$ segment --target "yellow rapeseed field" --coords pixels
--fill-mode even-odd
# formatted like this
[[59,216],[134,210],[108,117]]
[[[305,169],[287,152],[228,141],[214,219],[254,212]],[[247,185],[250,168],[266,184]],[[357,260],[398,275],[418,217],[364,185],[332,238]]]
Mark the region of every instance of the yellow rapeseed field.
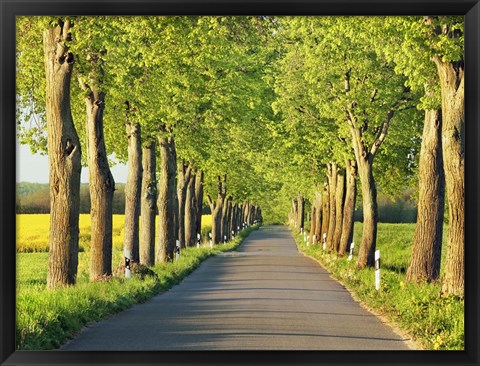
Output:
[[[16,246],[17,252],[43,252],[48,251],[49,240],[50,214],[16,214]],[[90,214],[81,214],[79,222],[80,234],[79,245],[81,251],[89,251],[91,235],[90,218]],[[124,230],[124,215],[113,215],[113,245],[114,249],[122,250],[123,246]],[[202,215],[202,231],[210,229],[212,220],[210,215]]]

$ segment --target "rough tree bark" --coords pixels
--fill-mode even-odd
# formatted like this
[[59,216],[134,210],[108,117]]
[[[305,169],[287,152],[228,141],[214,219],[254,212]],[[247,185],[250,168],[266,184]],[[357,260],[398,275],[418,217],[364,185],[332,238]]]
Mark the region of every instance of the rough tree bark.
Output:
[[191,174],[188,182],[186,190],[185,209],[185,244],[188,248],[196,245],[196,226],[197,208],[197,204],[195,198],[195,182],[196,178],[194,174]]
[[323,198],[322,192],[316,192],[316,196],[315,200],[317,216],[316,214],[315,232],[314,230],[315,239],[317,244],[321,242],[321,238],[322,234],[321,233],[323,218],[323,211],[322,196]]
[[203,207],[203,191],[204,193],[203,186],[204,173],[205,172],[201,171],[196,174],[195,181],[195,201],[197,202],[196,225],[196,235],[201,234],[202,213]]
[[132,262],[139,263],[139,225],[140,203],[142,171],[141,129],[139,123],[132,123],[127,120],[126,125],[126,130],[128,142],[128,147],[127,180],[125,188],[125,213],[124,236],[124,247],[125,251],[129,251]]
[[348,250],[353,239],[354,217],[354,213],[356,197],[356,165],[355,160],[346,159],[346,188],[345,201],[343,213],[342,232],[340,242],[339,255],[341,256],[345,255]]
[[335,197],[337,186],[336,181],[337,183],[337,164],[333,162],[328,165],[328,172],[327,176],[329,181],[329,219],[327,235],[326,241],[327,245],[326,246],[328,250],[334,250],[333,235],[334,237],[336,218],[336,208]]
[[175,209],[176,189],[175,185],[176,181],[176,164],[174,151],[175,147],[173,137],[165,137],[159,136],[158,139],[160,154],[160,173],[158,197],[157,203],[159,216],[158,221],[158,238],[156,254],[156,262],[165,262],[174,260],[174,254],[176,237],[175,226]]
[[329,228],[328,227],[330,219],[330,199],[329,201],[330,193],[330,187],[328,183],[329,182],[326,182],[322,194],[322,219],[321,234],[319,238],[319,242],[323,243],[323,236],[327,234]]
[[74,59],[66,44],[71,38],[70,32],[71,24],[68,19],[64,22],[60,20],[58,25],[45,31],[43,35],[44,55],[46,78],[46,102],[47,144],[49,160],[50,214],[50,226],[47,288],[52,289],[67,285],[75,285],[78,265],[79,212],[81,161],[81,151],[80,144],[71,113],[70,100],[70,85]]
[[178,239],[180,243],[181,249],[185,248],[185,209],[186,193],[188,182],[189,182],[192,168],[188,165],[183,162],[179,162],[177,168],[178,175],[177,180],[177,189],[178,211]]
[[319,192],[315,192],[315,198],[312,203],[311,208],[311,225],[309,233],[309,243],[313,243],[313,239],[315,235],[317,218],[317,204],[316,206],[317,200],[316,201],[317,196],[317,193]]
[[298,208],[297,215],[297,231],[300,232],[301,232],[302,229],[304,229],[304,206],[305,202],[304,198],[301,193],[298,194],[297,205],[298,205],[297,210]]
[[211,209],[212,215],[212,241],[215,245],[221,242],[222,238],[221,239],[222,212],[226,197],[226,175],[224,175],[222,179],[219,175],[217,178],[217,197],[215,201],[207,193],[207,199]]
[[417,220],[410,264],[407,271],[406,280],[413,282],[430,282],[438,279],[440,272],[444,207],[444,179],[441,134],[441,110],[426,110],[425,115],[425,120],[420,153],[418,180],[419,191]]
[[337,185],[335,200],[336,208],[335,230],[334,232],[332,242],[333,240],[333,248],[337,253],[339,252],[341,235],[342,234],[343,214],[344,203],[345,197],[345,175],[340,172],[337,175],[336,185]]
[[140,245],[140,263],[149,266],[153,266],[155,261],[155,222],[157,207],[157,190],[156,167],[156,158],[155,151],[156,145],[154,141],[148,141],[144,146],[142,154],[143,171],[142,180],[141,207],[141,222]]
[[356,266],[357,268],[361,268],[374,266],[374,255],[376,248],[377,225],[378,219],[377,192],[372,170],[372,163],[367,159],[360,157],[360,162],[358,163],[359,171],[359,176],[362,188],[363,208],[363,225],[362,242],[360,246]]
[[229,202],[231,202],[231,198],[229,196],[224,202],[223,206],[222,206],[220,222],[221,222],[220,229],[220,242],[223,242],[222,243],[226,240],[225,237],[228,239],[228,229],[227,224],[228,216]]
[[94,86],[90,86],[84,82],[79,78],[80,85],[86,94],[85,98],[86,108],[86,114],[87,150],[89,174],[89,187],[91,206],[91,236],[90,259],[90,281],[99,281],[112,274],[112,215],[113,197],[115,189],[115,183],[109,167],[104,138],[103,127],[103,114],[105,103],[105,94],[99,90]]
[[394,109],[388,110],[385,119],[379,127],[374,141],[369,150],[363,139],[362,125],[360,126],[351,106],[347,110],[347,119],[351,132],[354,151],[358,169],[358,173],[362,188],[363,206],[363,213],[364,219],[363,223],[362,242],[360,245],[356,264],[356,268],[374,267],[374,255],[376,247],[377,226],[378,218],[377,195],[375,182],[372,169],[374,159],[380,147],[387,135],[391,120],[394,114]]
[[465,260],[464,256],[465,202],[464,168],[465,130],[464,92],[464,60],[457,62],[445,62],[439,57],[435,55],[434,60],[436,65],[440,81],[442,97],[442,149],[447,199],[448,204],[449,222],[444,271],[441,293],[448,295],[464,297],[464,270]]

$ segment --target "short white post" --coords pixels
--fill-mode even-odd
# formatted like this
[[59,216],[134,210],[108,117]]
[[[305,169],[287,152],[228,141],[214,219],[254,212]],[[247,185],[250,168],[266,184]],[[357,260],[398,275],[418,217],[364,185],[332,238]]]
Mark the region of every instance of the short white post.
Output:
[[300,228],[300,233],[303,233],[303,227]]
[[130,279],[131,277],[131,272],[130,268],[131,256],[130,251],[127,249],[126,248],[124,252],[125,262],[125,278]]
[[240,230],[240,226],[237,226],[237,232],[241,231]]
[[235,233],[233,229],[232,231],[232,240],[236,239],[235,238]]
[[352,260],[353,256],[353,252],[355,244],[354,243],[353,241],[350,246],[350,252],[348,258],[349,261]]
[[197,233],[197,248],[200,248],[200,241],[201,237],[199,233]]
[[326,238],[327,234],[325,232],[323,235],[323,250],[326,250]]
[[176,260],[178,260],[180,256],[180,241],[178,240],[176,240],[175,257]]
[[225,234],[224,236],[224,244],[225,244],[227,240],[227,236]]
[[208,234],[209,238],[209,240],[210,248],[214,248],[213,247],[212,235],[210,231]]
[[375,253],[375,286],[376,290],[379,290],[380,288],[380,250],[376,250]]

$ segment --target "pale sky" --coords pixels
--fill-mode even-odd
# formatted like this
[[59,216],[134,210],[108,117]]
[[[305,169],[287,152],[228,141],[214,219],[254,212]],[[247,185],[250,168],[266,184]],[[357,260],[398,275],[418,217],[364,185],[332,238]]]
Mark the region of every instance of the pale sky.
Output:
[[[32,154],[28,145],[19,145],[17,140],[16,163],[16,182],[27,182],[48,183],[49,179],[49,169],[48,158],[46,155]],[[117,164],[111,167],[112,174],[116,183],[126,183],[127,175],[127,167],[123,164]],[[81,179],[81,183],[88,183],[88,168],[82,168]]]

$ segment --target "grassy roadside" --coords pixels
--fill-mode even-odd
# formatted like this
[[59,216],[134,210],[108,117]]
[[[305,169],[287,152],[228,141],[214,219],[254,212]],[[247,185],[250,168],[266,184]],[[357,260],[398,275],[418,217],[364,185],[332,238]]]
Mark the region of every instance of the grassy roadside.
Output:
[[[440,287],[439,283],[429,284],[414,284],[405,282],[405,273],[410,257],[411,245],[414,229],[414,224],[379,224],[377,247],[381,252],[382,256],[381,279],[381,287],[379,291],[375,290],[374,283],[374,269],[370,268],[359,270],[354,268],[356,258],[349,262],[347,257],[339,257],[334,253],[330,253],[322,250],[320,245],[306,245],[303,235],[294,235],[299,251],[319,261],[338,280],[352,293],[354,297],[367,307],[380,314],[411,336],[414,341],[426,350],[464,350],[464,300],[454,297],[439,297]],[[355,233],[361,233],[361,223],[355,223]],[[391,231],[396,235],[387,234]],[[357,238],[355,243],[361,243]]]
[[[188,248],[182,251],[180,258],[174,262],[158,264],[151,268],[157,276],[133,276],[129,281],[120,276],[114,277],[110,282],[88,283],[88,252],[80,253],[78,282],[76,286],[51,291],[45,290],[48,253],[39,253],[17,254],[17,294],[16,305],[17,311],[16,348],[26,350],[45,350],[58,348],[89,322],[96,321],[128,308],[137,303],[145,302],[155,295],[167,290],[177,284],[200,265],[208,257],[237,248],[249,233],[259,227],[251,227],[241,232],[233,241],[215,246],[211,249],[208,245],[197,248]],[[122,251],[115,251],[114,263],[121,263]]]

